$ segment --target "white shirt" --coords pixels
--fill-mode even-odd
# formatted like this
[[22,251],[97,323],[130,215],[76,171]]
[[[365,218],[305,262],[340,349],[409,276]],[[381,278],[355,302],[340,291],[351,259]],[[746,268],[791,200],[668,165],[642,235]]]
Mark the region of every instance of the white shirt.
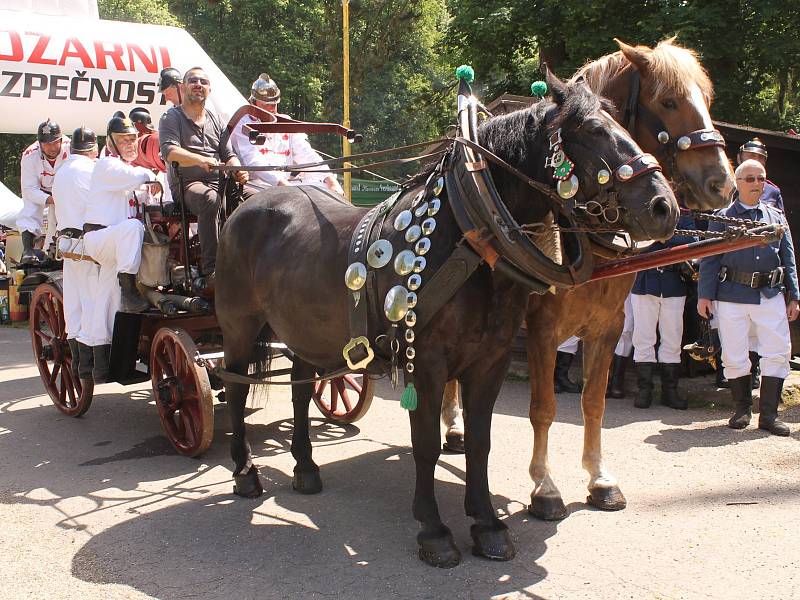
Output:
[[68,137],[62,135],[62,146],[58,155],[51,165],[40,149],[38,141],[30,145],[23,153],[21,160],[21,184],[23,202],[43,207],[51,193],[53,181],[56,172],[64,161],[68,158],[70,150],[70,141]]
[[[266,134],[266,142],[262,145],[251,144],[248,138],[242,131],[242,126],[247,123],[258,122],[258,120],[249,115],[245,115],[235,126],[230,138],[234,150],[243,166],[287,166],[318,162],[323,159],[311,146],[305,133],[282,133]],[[250,173],[251,178],[257,180],[253,183],[261,183],[275,186],[280,178],[295,183],[317,184],[323,181],[329,173],[329,166],[316,167],[317,172],[301,172],[299,178],[290,180],[290,172],[284,171],[255,171]]]
[[107,156],[96,161],[91,180],[89,198],[85,214],[85,222],[107,226],[116,224],[136,216],[136,207],[133,191],[145,183],[155,180],[154,174],[146,168],[129,165],[116,156]]
[[95,164],[94,160],[86,156],[78,154],[71,154],[63,163],[54,177],[52,188],[52,193],[55,203],[56,217],[59,229],[72,228],[81,229],[85,221],[84,215],[89,198],[91,179]]

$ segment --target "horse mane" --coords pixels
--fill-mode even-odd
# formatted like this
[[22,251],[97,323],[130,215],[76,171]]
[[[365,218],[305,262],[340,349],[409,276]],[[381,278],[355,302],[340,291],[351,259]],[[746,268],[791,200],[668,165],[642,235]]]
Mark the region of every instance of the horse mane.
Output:
[[[696,51],[674,44],[675,36],[658,43],[654,49],[642,45],[634,47],[647,55],[649,72],[655,98],[660,99],[669,94],[689,95],[691,84],[699,86],[709,106],[713,97],[713,85],[706,71],[700,63]],[[569,81],[573,81],[582,76],[591,88],[598,94],[604,94],[611,81],[626,69],[632,65],[620,50],[585,64]]]
[[[479,129],[480,143],[512,164],[521,164],[525,161],[531,140],[538,135],[545,124],[545,113],[553,105],[547,102],[538,102],[529,107],[520,109],[504,115],[497,116],[483,123]],[[575,121],[578,126],[591,115],[602,109],[612,109],[609,103],[580,82],[566,82],[564,86],[564,99],[553,119],[547,125],[547,134],[562,126],[566,121]]]

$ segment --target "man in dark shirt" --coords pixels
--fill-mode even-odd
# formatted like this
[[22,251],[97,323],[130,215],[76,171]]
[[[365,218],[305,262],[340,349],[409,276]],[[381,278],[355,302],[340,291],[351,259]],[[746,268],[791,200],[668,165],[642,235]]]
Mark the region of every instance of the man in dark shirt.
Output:
[[[186,72],[183,79],[184,89],[181,105],[171,108],[162,116],[159,126],[160,152],[168,167],[168,181],[173,198],[181,198],[177,176],[172,167],[174,161],[180,166],[184,185],[183,200],[187,208],[198,217],[198,227],[201,249],[201,269],[204,276],[212,276],[215,266],[218,232],[218,172],[212,168],[221,164],[236,165],[240,163],[232,148],[227,135],[223,136],[225,126],[214,112],[204,106],[211,90],[210,80],[202,68],[196,67]],[[246,171],[235,171],[234,176],[237,183],[244,184],[249,180]],[[249,197],[256,189],[245,187],[244,198]]]

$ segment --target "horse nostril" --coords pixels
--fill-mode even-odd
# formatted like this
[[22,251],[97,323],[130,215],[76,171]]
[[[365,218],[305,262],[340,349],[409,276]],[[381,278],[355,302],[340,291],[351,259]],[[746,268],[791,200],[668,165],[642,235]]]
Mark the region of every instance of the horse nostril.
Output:
[[671,214],[670,204],[666,197],[662,196],[657,196],[652,200],[650,207],[651,214],[658,219],[667,219]]

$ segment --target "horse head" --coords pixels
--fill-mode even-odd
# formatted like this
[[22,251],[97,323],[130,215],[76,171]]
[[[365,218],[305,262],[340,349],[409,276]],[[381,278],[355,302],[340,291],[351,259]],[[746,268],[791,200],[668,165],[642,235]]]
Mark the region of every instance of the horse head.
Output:
[[[482,125],[480,132],[481,143],[507,161],[538,181],[555,180],[559,195],[568,206],[572,203],[606,226],[625,229],[634,240],[667,239],[672,235],[679,215],[679,208],[671,188],[654,157],[644,154],[628,133],[608,112],[609,104],[593,92],[583,81],[563,82],[548,72],[547,79],[553,102],[542,101],[529,108],[489,120]],[[526,210],[519,204],[531,195],[521,182],[498,167],[492,166],[492,175],[505,201],[511,210]],[[531,206],[525,220],[542,219],[540,204],[537,211]]]
[[721,134],[714,129],[709,110],[713,96],[713,85],[693,51],[674,44],[674,38],[660,42],[655,48],[628,45],[617,39],[619,51],[584,66],[576,76],[583,76],[594,90],[611,99],[617,105],[620,122],[627,127],[644,150],[658,157],[667,176],[672,179],[681,198],[688,208],[703,210],[716,209],[728,204],[733,185],[732,169],[724,151],[725,145]]

